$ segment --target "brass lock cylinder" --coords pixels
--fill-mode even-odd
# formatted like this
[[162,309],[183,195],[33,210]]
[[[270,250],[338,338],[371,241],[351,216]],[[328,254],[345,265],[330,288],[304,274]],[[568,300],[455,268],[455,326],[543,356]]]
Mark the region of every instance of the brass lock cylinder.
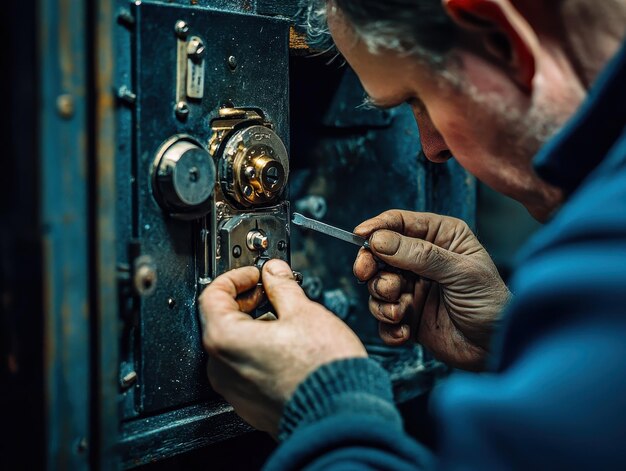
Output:
[[286,186],[289,172],[289,162],[286,148],[276,133],[268,127],[261,125],[252,125],[236,131],[228,138],[219,165],[219,176],[224,193],[244,207],[268,205],[277,201],[282,193]]

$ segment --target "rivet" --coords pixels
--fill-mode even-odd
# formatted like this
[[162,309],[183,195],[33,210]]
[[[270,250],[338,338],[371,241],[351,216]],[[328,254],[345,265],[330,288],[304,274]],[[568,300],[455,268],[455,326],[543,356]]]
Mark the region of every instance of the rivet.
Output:
[[69,94],[63,94],[58,96],[56,102],[57,110],[59,114],[62,118],[68,119],[72,117],[74,113],[74,101],[73,97]]

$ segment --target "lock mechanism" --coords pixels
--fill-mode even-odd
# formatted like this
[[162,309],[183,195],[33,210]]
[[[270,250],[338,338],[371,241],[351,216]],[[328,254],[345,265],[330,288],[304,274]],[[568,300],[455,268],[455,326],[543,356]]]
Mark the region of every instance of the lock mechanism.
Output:
[[213,121],[213,136],[210,143],[211,152],[217,156],[218,178],[224,195],[238,206],[246,208],[254,206],[268,206],[276,203],[286,186],[289,172],[289,163],[287,151],[282,141],[258,112],[251,110],[232,108],[220,109],[220,119]]
[[286,147],[269,122],[258,109],[226,107],[219,110],[219,116],[211,121],[212,136],[209,142],[209,151],[216,162],[217,181],[214,199],[216,208],[213,224],[215,262],[213,277],[237,267],[254,265],[263,260],[274,258],[289,260],[289,203],[285,196],[289,173],[289,161]]
[[175,135],[162,144],[155,157],[152,171],[153,193],[160,206],[171,215],[185,219],[194,219],[206,215],[211,209],[211,203],[210,198],[213,193],[216,179],[215,168],[212,158],[199,142],[187,135]]

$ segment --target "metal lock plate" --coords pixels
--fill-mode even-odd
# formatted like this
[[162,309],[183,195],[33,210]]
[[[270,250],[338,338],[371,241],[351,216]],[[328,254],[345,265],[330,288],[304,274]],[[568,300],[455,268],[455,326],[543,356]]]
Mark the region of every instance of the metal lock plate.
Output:
[[[288,251],[289,229],[288,213],[282,205],[267,212],[258,214],[252,213],[245,213],[234,216],[223,221],[219,233],[219,256],[217,260],[217,270],[221,272],[240,267],[255,265],[259,257],[276,258],[286,259]],[[255,244],[255,238],[261,239]],[[261,241],[264,236],[265,242]]]
[[[217,237],[228,221],[247,213],[270,212],[274,218],[277,210],[254,206],[245,208],[226,202],[220,184],[216,184],[205,206],[206,186],[196,184],[201,180],[206,183],[210,178],[210,169],[194,177],[193,167],[179,159],[175,167],[182,164],[179,181],[177,169],[167,187],[153,184],[155,159],[170,136],[188,135],[207,152],[213,132],[211,124],[226,103],[258,107],[276,135],[288,148],[288,62],[289,26],[287,21],[164,3],[136,2],[131,7],[135,20],[132,82],[131,87],[136,93],[133,122],[128,128],[133,135],[132,166],[122,159],[119,168],[126,171],[119,176],[119,197],[132,211],[132,219],[122,210],[119,216],[119,237],[140,242],[142,254],[151,254],[158,272],[158,281],[151,296],[143,297],[139,306],[137,333],[129,348],[138,378],[135,386],[123,393],[133,398],[130,406],[123,406],[126,419],[156,414],[215,398],[206,377],[206,357],[202,347],[197,307],[200,279],[206,282],[222,269],[218,267]],[[280,207],[280,221],[287,221],[287,207],[282,196],[269,206]],[[204,47],[199,57],[191,57],[197,45],[191,41],[199,37]],[[168,156],[161,169],[167,176],[175,159]],[[247,252],[246,233],[238,244]],[[170,214],[183,214],[191,219],[169,218]],[[178,211],[183,204],[192,206],[192,211]],[[189,157],[190,164],[201,154],[193,152]],[[231,56],[236,58],[237,67],[228,64]],[[134,176],[129,185],[128,173]]]

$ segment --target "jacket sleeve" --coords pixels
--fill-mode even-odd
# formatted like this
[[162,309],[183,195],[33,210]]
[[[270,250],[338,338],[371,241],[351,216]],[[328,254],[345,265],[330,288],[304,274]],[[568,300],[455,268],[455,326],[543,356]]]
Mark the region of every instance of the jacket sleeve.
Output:
[[280,426],[279,438],[282,443],[266,465],[265,469],[270,470],[402,470],[431,469],[435,467],[431,453],[404,433],[401,418],[393,402],[390,380],[387,373],[373,360],[362,358],[342,360],[322,366],[301,383],[286,406]]

